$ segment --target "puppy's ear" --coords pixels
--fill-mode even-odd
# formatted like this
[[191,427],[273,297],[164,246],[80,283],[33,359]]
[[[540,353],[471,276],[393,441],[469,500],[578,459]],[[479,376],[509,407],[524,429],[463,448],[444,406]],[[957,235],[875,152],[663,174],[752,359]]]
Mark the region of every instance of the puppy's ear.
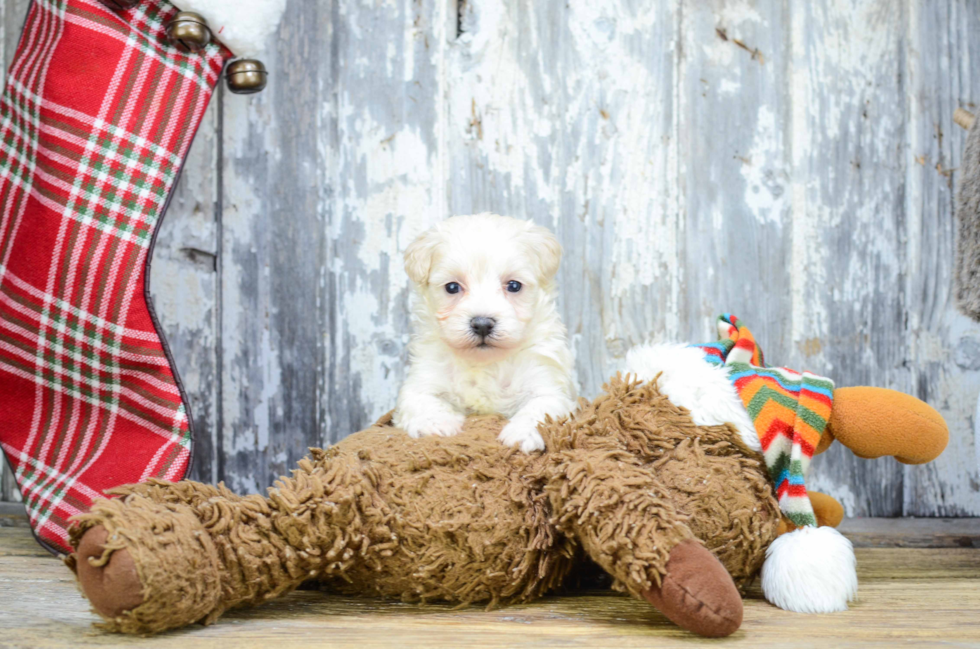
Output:
[[532,258],[537,261],[541,278],[547,281],[554,278],[558,271],[563,252],[562,246],[551,231],[541,226],[530,225],[527,232],[528,251]]
[[441,238],[437,228],[432,228],[422,234],[409,245],[404,254],[405,269],[408,276],[415,284],[426,285],[435,253]]

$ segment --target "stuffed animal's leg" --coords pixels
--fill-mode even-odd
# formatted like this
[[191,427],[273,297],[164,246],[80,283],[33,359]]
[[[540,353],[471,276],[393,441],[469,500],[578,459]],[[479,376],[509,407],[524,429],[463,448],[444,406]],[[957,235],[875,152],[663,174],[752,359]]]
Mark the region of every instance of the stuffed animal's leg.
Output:
[[81,589],[97,613],[103,617],[109,630],[130,633],[153,633],[207,619],[220,607],[222,596],[221,574],[222,562],[214,543],[195,512],[189,507],[156,503],[137,494],[122,500],[95,500],[92,511],[82,516],[72,531],[75,551],[66,562],[76,573]]
[[[77,550],[68,562],[76,571],[82,589],[111,630],[139,634],[153,633],[197,622],[210,623],[231,607],[259,603],[294,589],[306,579],[327,574],[339,575],[359,558],[355,550],[366,536],[359,524],[357,497],[337,487],[359,479],[339,469],[328,474],[305,459],[293,477],[279,481],[268,499],[257,496],[238,497],[222,489],[185,481],[174,485],[158,483],[133,489],[120,499],[97,501],[90,512],[80,517],[72,540]],[[363,499],[371,494],[361,489]]]
[[833,407],[829,423],[815,452],[820,453],[827,449],[835,439],[851,450],[857,456],[869,459],[892,455],[904,464],[920,464],[930,462],[940,455],[947,445],[949,436],[947,424],[939,413],[923,401],[893,390],[870,387],[851,387],[835,389]]
[[658,482],[650,468],[633,464],[631,455],[624,454],[584,465],[570,465],[567,488],[552,495],[552,502],[560,517],[560,524],[580,540],[589,556],[635,596],[642,596],[678,626],[707,637],[727,636],[739,628],[742,620],[742,600],[734,581],[720,561],[697,541],[677,511],[670,505],[672,494]]

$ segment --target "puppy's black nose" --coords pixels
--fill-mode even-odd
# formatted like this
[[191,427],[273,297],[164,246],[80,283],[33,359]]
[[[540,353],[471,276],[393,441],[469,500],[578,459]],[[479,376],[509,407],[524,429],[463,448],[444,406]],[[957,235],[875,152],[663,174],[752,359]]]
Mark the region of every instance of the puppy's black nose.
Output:
[[482,316],[478,316],[471,319],[471,328],[474,333],[482,338],[486,338],[492,331],[496,323],[494,319]]

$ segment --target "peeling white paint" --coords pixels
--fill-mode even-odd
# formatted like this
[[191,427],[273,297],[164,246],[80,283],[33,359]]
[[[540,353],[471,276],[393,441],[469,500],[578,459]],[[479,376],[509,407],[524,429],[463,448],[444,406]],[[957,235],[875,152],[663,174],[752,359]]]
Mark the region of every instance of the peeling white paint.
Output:
[[[549,96],[555,91],[549,78],[529,78],[527,69],[517,58],[513,45],[516,34],[518,7],[504,3],[472,3],[472,23],[478,26],[477,32],[464,37],[452,51],[459,59],[447,83],[453,89],[447,96],[451,128],[474,143],[485,157],[487,168],[517,191],[531,181],[544,200],[550,203],[555,199],[540,167],[525,164],[538,156],[537,144],[540,140],[551,137],[559,125],[560,116],[554,114],[554,104],[542,105],[534,101],[538,94]],[[531,21],[524,26],[524,35],[533,40],[522,45],[533,49],[536,31]],[[534,12],[522,14],[533,22]]]
[[766,22],[757,9],[756,3],[745,0],[729,0],[721,4],[719,11],[719,17],[721,24],[728,26],[738,26],[747,21],[766,26]]
[[[810,86],[813,81],[808,69],[807,30],[811,28],[803,15],[794,12],[791,27],[791,48],[792,56],[790,78],[794,100],[791,105],[792,140],[790,144],[793,173],[790,196],[793,222],[791,245],[791,255],[797,272],[791,273],[791,301],[792,307],[791,334],[794,344],[809,339],[825,339],[828,334],[827,326],[829,319],[823,300],[816,299],[820,294],[818,287],[827,286],[825,270],[828,255],[820,246],[820,221],[828,216],[826,211],[821,211],[819,204],[812,205],[807,194],[810,183],[808,159],[812,152],[809,147],[811,140],[811,106],[819,91]],[[820,352],[814,360],[822,366],[832,370],[825,355]]]
[[741,173],[745,181],[744,203],[760,222],[782,225],[789,207],[790,197],[787,187],[789,175],[783,164],[785,150],[781,135],[782,131],[777,126],[775,114],[769,106],[760,104],[753,143],[741,162]]

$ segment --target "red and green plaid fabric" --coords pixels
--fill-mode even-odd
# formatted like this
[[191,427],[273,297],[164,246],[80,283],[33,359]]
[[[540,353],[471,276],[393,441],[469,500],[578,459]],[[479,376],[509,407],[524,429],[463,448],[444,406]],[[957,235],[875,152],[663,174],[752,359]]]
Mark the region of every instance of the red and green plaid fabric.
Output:
[[36,535],[51,550],[69,552],[67,523],[107,489],[152,478],[181,479],[190,462],[191,438],[188,409],[146,296],[147,262],[156,231],[186,154],[230,53],[216,44],[197,55],[182,54],[168,43],[163,27],[177,9],[163,0],[147,0],[124,12],[114,12],[95,0],[34,0],[0,103],[0,442],[21,491]]
[[766,367],[763,355],[752,334],[734,315],[724,314],[718,318],[719,342],[696,346],[705,351],[708,362],[728,367],[728,376],[735,386],[754,424],[760,439],[767,467],[774,482],[781,510],[794,524],[801,526],[817,524],[805,485],[805,478],[815,449],[825,430],[831,414],[834,385],[829,379],[805,372],[801,373],[785,368]]

